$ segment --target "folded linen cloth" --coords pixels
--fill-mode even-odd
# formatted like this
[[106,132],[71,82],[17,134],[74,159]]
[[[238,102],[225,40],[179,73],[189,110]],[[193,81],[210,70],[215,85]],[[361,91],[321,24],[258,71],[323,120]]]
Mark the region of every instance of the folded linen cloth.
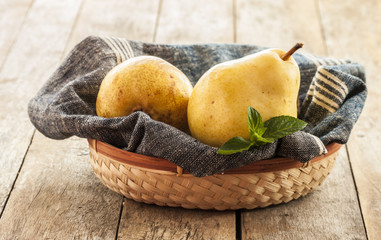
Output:
[[367,94],[364,69],[361,65],[345,60],[323,58],[295,53],[294,57],[300,67],[301,75],[301,87],[299,93],[300,107],[298,117],[309,123],[304,130],[255,149],[231,155],[220,155],[216,153],[217,148],[206,145],[187,134],[167,124],[153,120],[146,113],[138,111],[128,116],[108,119],[96,116],[95,106],[98,90],[101,82],[108,71],[118,64],[134,56],[149,55],[160,57],[173,64],[185,73],[194,85],[204,72],[216,64],[260,51],[265,48],[252,45],[234,44],[210,44],[178,45],[145,43],[118,38],[90,36],[86,38],[74,48],[33,99],[29,101],[28,112],[31,121],[38,130],[46,136],[55,139],[63,139],[73,136],[96,139],[135,153],[164,158],[172,162],[198,177],[206,176],[243,166],[254,161],[272,158],[276,156],[291,157],[301,162],[306,162],[319,155],[326,153],[325,145],[333,142],[346,143],[350,133],[362,110]]

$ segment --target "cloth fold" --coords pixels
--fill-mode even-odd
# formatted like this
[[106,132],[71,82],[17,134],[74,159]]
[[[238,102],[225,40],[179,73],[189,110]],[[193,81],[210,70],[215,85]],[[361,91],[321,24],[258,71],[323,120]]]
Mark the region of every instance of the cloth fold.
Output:
[[29,103],[28,112],[31,121],[38,130],[46,136],[55,139],[63,139],[73,136],[96,139],[126,150],[146,155],[164,158],[172,162],[198,177],[206,176],[248,164],[254,161],[272,158],[276,156],[290,157],[304,163],[319,155],[326,153],[325,145],[333,142],[346,143],[350,133],[361,112],[367,93],[365,82],[364,68],[360,65],[347,60],[332,59],[294,53],[294,57],[300,67],[301,75],[301,87],[299,93],[300,102],[299,117],[309,123],[306,129],[269,144],[247,151],[231,155],[219,155],[216,148],[204,144],[187,134],[167,124],[153,120],[143,112],[136,112],[128,116],[108,119],[96,116],[95,103],[100,84],[107,72],[123,61],[134,56],[149,55],[160,57],[173,64],[185,73],[194,85],[204,72],[216,64],[257,52],[266,48],[252,45],[234,44],[210,44],[178,45],[145,43],[118,38],[93,36],[85,39],[75,47],[36,95]]

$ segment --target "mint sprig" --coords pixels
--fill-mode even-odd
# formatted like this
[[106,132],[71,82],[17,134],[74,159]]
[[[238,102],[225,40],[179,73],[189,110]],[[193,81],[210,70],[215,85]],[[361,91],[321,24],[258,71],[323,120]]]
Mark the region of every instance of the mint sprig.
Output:
[[253,147],[256,147],[270,143],[273,143],[277,139],[284,137],[298,131],[302,130],[307,124],[307,123],[301,120],[291,116],[280,116],[274,117],[264,122],[263,123],[262,118],[258,111],[253,108],[254,107],[248,106],[248,122],[249,134],[250,138],[247,140],[241,137],[234,137],[226,142],[218,149],[217,153],[227,155],[236,153],[248,150]]

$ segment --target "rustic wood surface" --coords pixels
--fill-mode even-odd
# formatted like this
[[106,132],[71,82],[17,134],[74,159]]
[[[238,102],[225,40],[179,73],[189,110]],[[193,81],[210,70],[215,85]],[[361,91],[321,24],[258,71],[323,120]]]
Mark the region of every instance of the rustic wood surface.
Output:
[[[17,31],[15,38],[10,46],[9,50],[5,52],[4,60],[0,68],[0,82],[1,86],[0,95],[1,114],[0,129],[1,138],[0,143],[0,148],[5,150],[0,153],[0,161],[1,165],[0,172],[0,209],[2,211],[11,191],[19,170],[25,157],[32,139],[34,129],[28,118],[26,110],[28,101],[36,92],[51,73],[53,69],[59,65],[63,50],[70,32],[79,7],[79,1],[54,2],[41,0],[33,2],[28,11],[18,8],[22,12],[26,13],[25,19],[21,27],[15,26],[15,28],[1,28],[1,36],[6,35],[12,35],[12,31]],[[2,1],[1,6],[1,12],[5,11],[12,1]],[[0,25],[13,24],[13,19],[2,18],[3,23]]]
[[[378,113],[381,93],[381,80],[378,73],[381,63],[378,59],[381,54],[381,2],[374,0],[352,0],[335,3],[325,0],[278,0],[274,1],[252,0],[195,1],[155,0],[131,0],[127,1],[77,0],[52,1],[46,0],[0,0],[0,150],[0,239],[348,239],[378,239],[381,234],[381,184],[380,149],[381,117]],[[93,173],[88,158],[88,147],[85,139],[73,138],[60,141],[48,139],[34,129],[27,116],[27,103],[57,67],[74,45],[89,35],[116,36],[141,41],[167,43],[193,43],[208,42],[247,43],[265,46],[287,48],[297,41],[303,41],[305,46],[302,52],[325,56],[349,59],[362,63],[366,68],[369,95],[362,115],[351,136],[349,143],[340,150],[340,154],[334,169],[323,185],[307,196],[283,205],[250,211],[228,211],[222,212],[169,208],[133,202],[107,189]]]
[[343,2],[342,7],[332,6],[331,2],[324,0],[319,3],[324,30],[327,48],[327,54],[355,60],[363,64],[366,68],[368,91],[368,98],[363,111],[362,115],[354,129],[353,133],[347,146],[351,165],[355,182],[357,187],[358,195],[364,220],[369,239],[379,239],[381,235],[381,166],[380,162],[381,150],[380,146],[381,140],[381,114],[379,113],[381,100],[381,80],[380,75],[381,63],[378,59],[381,53],[379,46],[381,42],[381,2],[376,0],[362,1],[351,0]]

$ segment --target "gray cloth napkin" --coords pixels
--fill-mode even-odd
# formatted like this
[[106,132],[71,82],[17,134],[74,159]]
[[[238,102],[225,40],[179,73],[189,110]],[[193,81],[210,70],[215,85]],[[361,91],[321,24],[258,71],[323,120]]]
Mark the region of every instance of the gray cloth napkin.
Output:
[[294,58],[298,62],[301,72],[301,87],[299,93],[300,107],[298,117],[308,122],[306,129],[264,146],[232,155],[220,155],[216,153],[217,149],[204,144],[185,133],[164,123],[153,120],[143,112],[136,112],[128,116],[108,119],[96,116],[95,103],[100,84],[107,72],[120,63],[132,57],[142,55],[151,55],[160,57],[173,64],[185,73],[194,85],[204,72],[216,64],[260,51],[265,48],[252,45],[228,44],[210,44],[178,45],[145,43],[118,38],[92,36],[85,39],[74,48],[33,99],[29,101],[28,112],[31,121],[38,130],[46,136],[55,139],[62,139],[75,136],[100,140],[126,150],[141,154],[165,158],[198,177],[206,176],[243,166],[252,162],[277,156],[290,157],[304,163],[319,155],[326,153],[325,145],[333,142],[346,143],[350,133],[362,110],[367,93],[365,82],[364,68],[359,64],[346,60],[323,58],[295,53]]

